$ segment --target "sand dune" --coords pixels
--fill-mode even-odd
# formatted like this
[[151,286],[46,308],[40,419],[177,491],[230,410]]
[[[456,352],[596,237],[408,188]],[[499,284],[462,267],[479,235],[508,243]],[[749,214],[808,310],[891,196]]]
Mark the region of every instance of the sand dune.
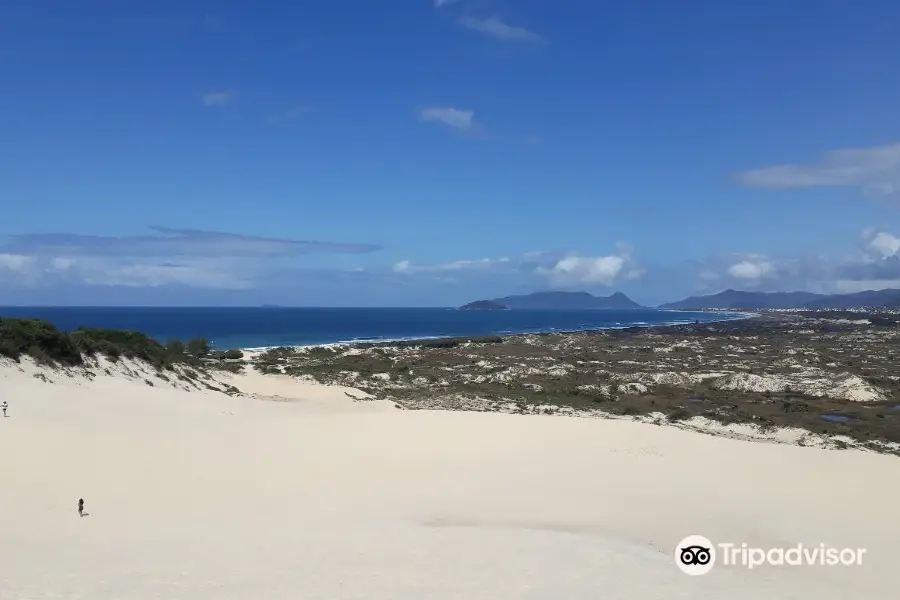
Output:
[[[103,369],[92,380],[8,363],[0,364],[0,396],[10,402],[10,418],[0,420],[0,599],[87,598],[94,600],[149,599],[435,598],[485,599],[866,598],[883,600],[896,594],[894,560],[900,553],[898,458],[857,451],[835,451],[739,441],[628,421],[500,414],[397,410],[391,402],[354,402],[360,392],[253,374],[223,377],[246,393],[235,397],[208,390],[193,390]],[[768,547],[799,543],[868,548],[862,567],[717,567],[705,577],[687,577],[675,567],[672,557],[677,541],[689,534]],[[90,516],[79,518],[75,507],[80,496]]]

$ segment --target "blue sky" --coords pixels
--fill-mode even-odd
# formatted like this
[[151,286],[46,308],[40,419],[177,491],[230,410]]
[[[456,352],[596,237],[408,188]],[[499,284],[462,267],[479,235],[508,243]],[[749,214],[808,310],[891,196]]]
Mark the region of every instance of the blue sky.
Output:
[[758,0],[754,2],[643,0],[334,0],[330,2],[38,0],[0,3],[0,199],[0,304],[131,304],[454,305],[478,298],[545,289],[578,289],[605,295],[620,290],[647,304],[726,289],[841,291],[900,287],[900,122],[897,118],[900,3],[884,0]]

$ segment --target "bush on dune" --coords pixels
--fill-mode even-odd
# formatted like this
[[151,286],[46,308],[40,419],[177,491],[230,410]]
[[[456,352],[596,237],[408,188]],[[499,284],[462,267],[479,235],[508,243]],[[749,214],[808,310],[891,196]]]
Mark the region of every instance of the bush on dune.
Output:
[[36,319],[12,319],[0,317],[0,355],[17,360],[22,355],[29,355],[41,362],[57,362],[68,365],[80,365],[82,361],[82,353],[69,336],[61,332],[54,326],[48,322]]
[[134,331],[86,328],[80,328],[68,334],[84,355],[104,355],[113,360],[117,360],[122,357],[142,360],[158,368],[169,368],[180,357],[170,354],[166,347],[142,333]]
[[142,360],[160,369],[171,369],[176,364],[187,364],[200,365],[203,358],[210,354],[210,344],[202,337],[185,342],[175,340],[163,345],[145,334],[135,331],[89,328],[80,328],[71,332],[62,332],[49,322],[37,319],[0,318],[0,354],[17,361],[24,355],[30,356],[40,363],[76,366],[83,364],[83,356],[105,356],[114,361],[122,357]]
[[194,338],[187,341],[185,348],[187,354],[199,358],[209,355],[211,348],[208,342],[205,338]]

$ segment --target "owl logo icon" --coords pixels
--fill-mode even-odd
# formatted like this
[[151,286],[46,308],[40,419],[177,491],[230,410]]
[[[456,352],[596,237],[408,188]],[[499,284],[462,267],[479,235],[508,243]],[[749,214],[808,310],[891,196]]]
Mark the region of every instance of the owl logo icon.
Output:
[[683,539],[677,544],[674,555],[675,562],[681,571],[691,576],[704,575],[708,573],[715,564],[716,556],[714,544],[707,538],[697,535],[690,535]]

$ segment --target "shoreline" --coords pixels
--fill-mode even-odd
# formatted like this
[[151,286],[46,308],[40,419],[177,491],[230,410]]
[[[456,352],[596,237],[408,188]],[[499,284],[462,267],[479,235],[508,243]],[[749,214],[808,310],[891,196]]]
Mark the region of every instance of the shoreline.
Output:
[[244,352],[261,353],[280,348],[302,349],[307,348],[346,348],[358,346],[405,344],[411,342],[424,341],[422,342],[444,340],[490,338],[496,337],[509,338],[534,335],[562,335],[597,332],[676,327],[681,326],[696,326],[749,319],[760,317],[761,313],[725,310],[720,311],[706,310],[652,309],[660,312],[685,313],[699,313],[714,314],[718,312],[727,313],[731,316],[704,321],[686,320],[648,324],[638,323],[627,325],[617,325],[579,329],[542,330],[536,331],[487,333],[481,334],[457,335],[414,336],[394,338],[373,338],[305,344],[289,344],[245,347],[241,346],[232,348],[219,347],[210,342],[215,350],[240,350]]

